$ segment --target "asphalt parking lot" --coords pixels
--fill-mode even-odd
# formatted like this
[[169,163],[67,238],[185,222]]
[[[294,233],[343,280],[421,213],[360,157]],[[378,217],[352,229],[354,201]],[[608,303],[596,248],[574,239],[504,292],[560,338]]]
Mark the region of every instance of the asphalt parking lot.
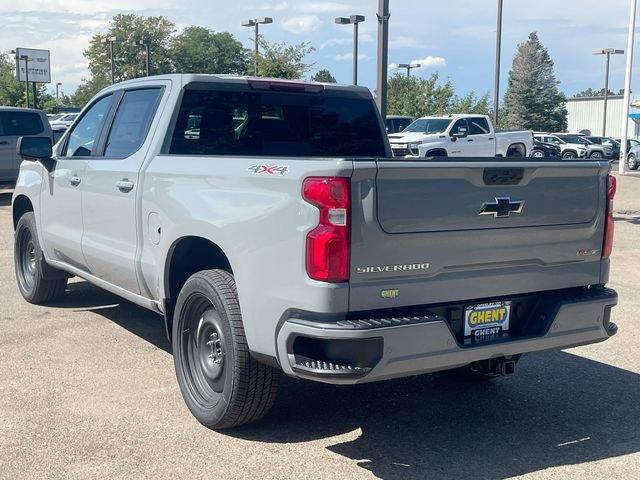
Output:
[[288,478],[481,479],[640,479],[640,179],[640,175],[620,178],[616,209],[616,233],[611,284],[621,298],[612,318],[620,327],[619,335],[604,343],[565,351],[536,354],[523,358],[514,377],[481,384],[465,384],[438,374],[354,387],[335,387],[285,379],[273,411],[260,423],[221,434],[200,427],[184,406],[174,376],[172,360],[161,317],[81,281],[73,280],[63,301],[43,308],[26,304],[19,295],[13,275],[13,248],[9,190],[0,192],[0,479],[89,478],[196,478],[221,479],[241,478],[282,479]]

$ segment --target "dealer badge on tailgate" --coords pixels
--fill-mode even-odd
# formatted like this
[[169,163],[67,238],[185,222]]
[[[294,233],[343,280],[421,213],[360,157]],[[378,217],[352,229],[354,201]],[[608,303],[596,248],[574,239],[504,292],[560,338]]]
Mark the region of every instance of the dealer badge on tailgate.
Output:
[[503,302],[488,303],[470,306],[465,309],[465,326],[464,333],[465,337],[472,337],[477,340],[485,340],[500,334],[509,330],[509,325],[511,309],[511,301]]

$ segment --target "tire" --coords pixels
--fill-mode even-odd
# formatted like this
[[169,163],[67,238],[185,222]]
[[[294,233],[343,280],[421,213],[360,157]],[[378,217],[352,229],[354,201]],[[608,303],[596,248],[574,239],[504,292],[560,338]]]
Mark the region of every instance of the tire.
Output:
[[541,158],[546,157],[546,155],[544,151],[538,149],[534,149],[531,154],[531,157],[537,158]]
[[628,158],[628,168],[631,170],[637,170],[639,165],[638,163],[637,156],[636,158],[635,154],[630,154]]
[[567,151],[562,154],[562,158],[565,159],[573,159],[578,158],[576,153],[573,151]]
[[258,420],[267,413],[275,401],[279,380],[279,372],[272,367],[259,363],[251,357],[245,336],[234,277],[228,272],[221,270],[206,270],[194,274],[187,280],[178,297],[174,314],[172,344],[177,379],[184,400],[192,414],[203,426],[215,430],[235,427]]
[[602,159],[603,157],[603,156],[602,152],[596,151],[592,153],[589,158],[594,159]]
[[[68,280],[67,274],[45,264],[42,251],[38,241],[34,212],[27,212],[19,220],[16,227],[14,241],[14,263],[18,287],[23,298],[28,302],[34,304],[45,304],[58,299],[64,294]],[[43,268],[47,269],[45,278]]]

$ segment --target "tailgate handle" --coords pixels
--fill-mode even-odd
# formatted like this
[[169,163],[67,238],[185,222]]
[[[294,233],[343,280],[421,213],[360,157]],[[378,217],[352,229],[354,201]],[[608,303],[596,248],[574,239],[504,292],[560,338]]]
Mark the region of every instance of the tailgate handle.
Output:
[[484,176],[483,176],[485,185],[518,185],[522,180],[524,176],[524,168],[488,168],[484,170]]

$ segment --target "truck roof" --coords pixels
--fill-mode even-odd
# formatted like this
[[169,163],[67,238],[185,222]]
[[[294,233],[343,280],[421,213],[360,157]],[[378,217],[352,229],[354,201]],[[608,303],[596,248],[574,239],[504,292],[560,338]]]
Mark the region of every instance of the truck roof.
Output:
[[361,86],[317,82],[302,80],[288,80],[273,78],[237,75],[225,74],[171,74],[142,77],[121,82],[106,87],[103,91],[107,91],[116,88],[129,85],[136,85],[152,83],[159,80],[168,80],[176,83],[182,86],[195,82],[220,83],[237,83],[248,84],[251,80],[268,82],[270,81],[274,82],[298,84],[313,85],[321,85],[327,90],[339,90],[371,94],[368,88]]
[[470,113],[472,114],[456,114],[438,115],[434,115],[419,117],[419,119],[453,119],[461,117],[482,117],[487,118],[488,116],[484,114],[476,114]]

